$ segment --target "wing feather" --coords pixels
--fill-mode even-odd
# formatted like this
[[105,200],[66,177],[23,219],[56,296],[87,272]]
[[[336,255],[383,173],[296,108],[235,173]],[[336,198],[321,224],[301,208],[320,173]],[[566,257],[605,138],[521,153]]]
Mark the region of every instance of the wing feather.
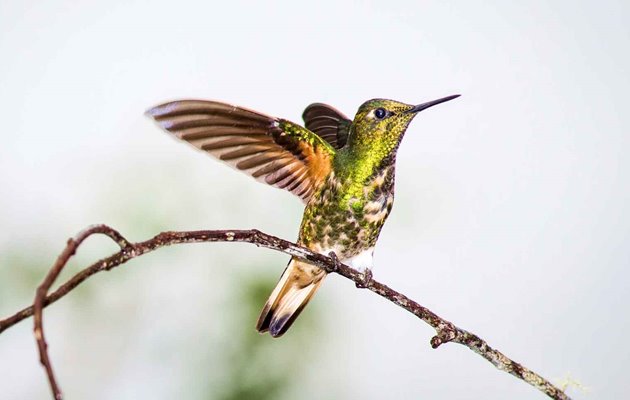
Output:
[[[331,138],[321,137],[310,130],[286,120],[271,117],[243,108],[220,102],[197,100],[183,100],[166,103],[150,109],[147,113],[164,129],[178,138],[187,142],[215,157],[267,184],[288,190],[307,201],[315,190],[330,172],[335,151]],[[316,118],[317,126],[330,130],[334,122],[327,116]]]
[[303,118],[306,128],[318,135],[329,143],[337,150],[345,146],[349,134],[349,130],[352,122],[343,113],[328,105],[321,103],[314,103],[305,108],[303,114]]

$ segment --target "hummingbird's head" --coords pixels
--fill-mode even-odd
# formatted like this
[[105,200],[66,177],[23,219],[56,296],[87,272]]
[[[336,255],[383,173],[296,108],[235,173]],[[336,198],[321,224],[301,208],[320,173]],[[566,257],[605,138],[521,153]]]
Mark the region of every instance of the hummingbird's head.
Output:
[[459,97],[459,95],[453,95],[417,105],[411,105],[392,100],[382,99],[376,99],[368,100],[360,106],[354,119],[351,132],[348,141],[349,147],[359,147],[370,150],[377,157],[386,157],[395,153],[409,124],[419,112],[433,106]]

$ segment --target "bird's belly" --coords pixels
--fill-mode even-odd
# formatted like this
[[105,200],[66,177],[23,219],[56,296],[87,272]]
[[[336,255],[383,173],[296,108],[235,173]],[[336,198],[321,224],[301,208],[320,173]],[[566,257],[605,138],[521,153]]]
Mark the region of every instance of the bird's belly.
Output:
[[318,204],[310,205],[305,212],[300,234],[300,242],[315,251],[322,253],[328,253],[333,250],[341,260],[356,260],[356,268],[363,269],[371,267],[371,255],[383,225],[391,209],[393,202],[393,194],[380,196],[373,200],[363,200],[358,208],[356,202],[360,200],[349,202],[347,207],[340,207],[336,204]]

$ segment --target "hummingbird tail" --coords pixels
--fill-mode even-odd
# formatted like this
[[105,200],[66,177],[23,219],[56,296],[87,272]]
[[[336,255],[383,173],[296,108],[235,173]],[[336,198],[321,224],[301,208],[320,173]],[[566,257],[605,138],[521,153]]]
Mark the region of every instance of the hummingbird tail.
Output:
[[287,331],[309,301],[321,284],[325,276],[325,272],[316,267],[304,262],[292,258],[275,288],[264,306],[257,323],[256,329],[261,333],[269,332],[271,336],[278,337],[282,335]]

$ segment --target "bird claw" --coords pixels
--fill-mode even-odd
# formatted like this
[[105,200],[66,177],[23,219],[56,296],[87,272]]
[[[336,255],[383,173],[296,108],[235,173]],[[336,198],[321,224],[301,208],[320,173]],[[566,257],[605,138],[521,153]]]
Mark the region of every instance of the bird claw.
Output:
[[[373,275],[371,269],[367,268],[362,272],[360,272],[360,279],[354,282],[357,288],[367,288],[370,284],[372,280]],[[334,251],[332,251],[328,254],[332,261],[332,265],[329,268],[329,272],[338,272],[340,267],[341,263],[338,257]]]
[[361,276],[360,280],[355,282],[356,287],[359,288],[363,289],[368,287],[372,280],[373,275],[371,269],[366,269],[362,274],[361,272]]
[[333,265],[331,266],[330,267],[331,272],[337,272],[339,269],[340,262],[338,257],[334,251],[330,251],[332,252],[329,252],[329,256],[332,260],[333,261]]

